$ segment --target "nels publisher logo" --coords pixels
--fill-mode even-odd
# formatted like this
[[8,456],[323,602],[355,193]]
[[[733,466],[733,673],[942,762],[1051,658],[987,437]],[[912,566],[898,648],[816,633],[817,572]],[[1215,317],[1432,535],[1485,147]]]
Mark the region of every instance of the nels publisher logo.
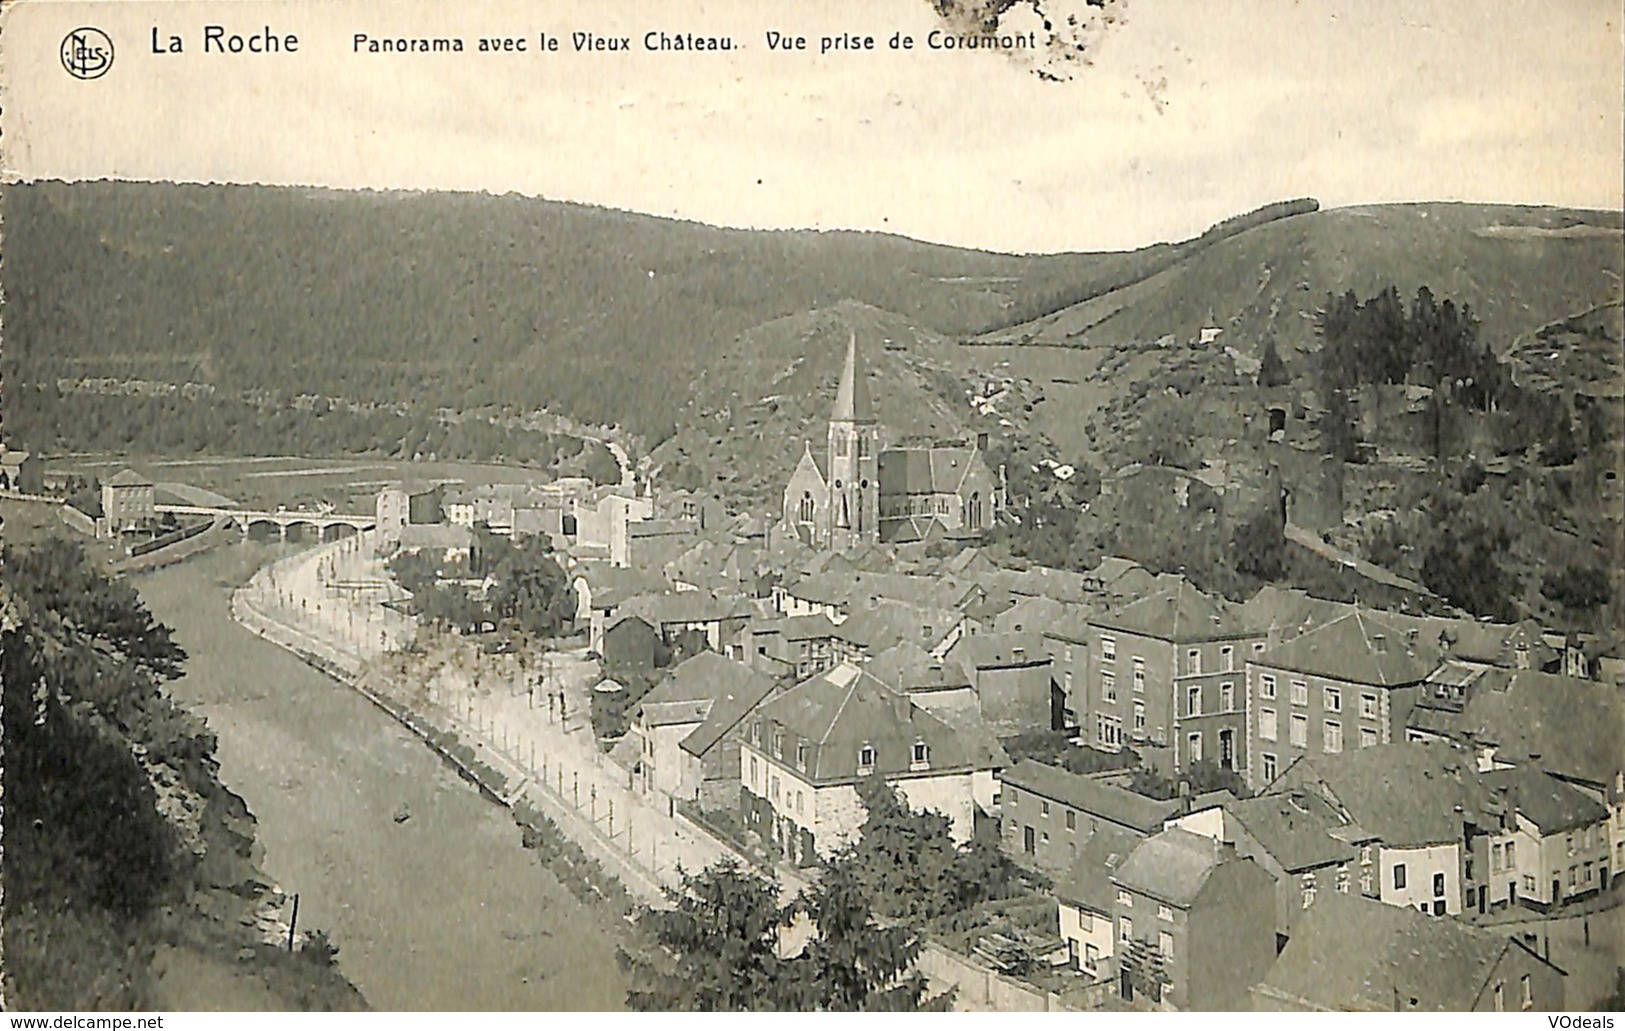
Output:
[[109,37],[99,29],[88,27],[74,29],[63,39],[60,49],[60,60],[66,71],[74,77],[87,80],[101,77],[110,69],[114,55],[113,44]]

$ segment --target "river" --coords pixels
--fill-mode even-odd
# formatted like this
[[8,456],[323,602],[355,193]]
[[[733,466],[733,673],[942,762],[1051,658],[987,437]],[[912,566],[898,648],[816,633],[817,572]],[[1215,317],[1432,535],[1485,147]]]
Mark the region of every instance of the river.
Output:
[[[616,917],[582,905],[527,851],[509,814],[481,797],[413,736],[359,695],[236,625],[228,613],[229,589],[279,552],[266,545],[239,543],[132,580],[157,619],[170,626],[189,655],[186,676],[171,685],[176,701],[205,716],[217,736],[222,779],[257,814],[264,869],[287,893],[300,893],[299,927],[326,930],[340,948],[338,964],[376,1010],[623,1010],[626,983],[615,962]],[[393,817],[404,807],[410,818],[398,824]]]

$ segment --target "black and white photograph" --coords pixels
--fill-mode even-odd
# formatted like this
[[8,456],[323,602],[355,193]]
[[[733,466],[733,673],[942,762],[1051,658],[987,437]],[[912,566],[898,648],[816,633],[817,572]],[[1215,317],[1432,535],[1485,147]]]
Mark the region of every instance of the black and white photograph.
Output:
[[1625,1000],[1625,22],[1616,0],[1235,0],[669,0],[330,0],[14,0],[0,11],[0,999],[13,1027],[201,1027],[194,1013],[458,1014],[776,1012],[1091,1013],[1115,1028],[1138,1013],[1538,1013],[1526,1026],[1609,1028]]

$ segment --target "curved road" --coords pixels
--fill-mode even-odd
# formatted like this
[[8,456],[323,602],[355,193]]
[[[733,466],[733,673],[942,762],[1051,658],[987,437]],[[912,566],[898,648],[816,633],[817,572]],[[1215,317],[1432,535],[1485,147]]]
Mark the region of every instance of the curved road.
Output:
[[[133,580],[156,617],[170,626],[189,654],[188,675],[171,686],[177,700],[205,716],[218,737],[222,780],[245,798],[258,819],[264,869],[287,893],[301,893],[300,927],[326,929],[340,947],[339,965],[377,1010],[623,1009],[625,984],[614,959],[616,930],[602,912],[581,906],[523,847],[511,818],[451,772],[412,735],[356,693],[234,623],[229,612],[230,589],[274,554],[268,547],[243,543]],[[399,824],[391,817],[404,807],[411,817]]]

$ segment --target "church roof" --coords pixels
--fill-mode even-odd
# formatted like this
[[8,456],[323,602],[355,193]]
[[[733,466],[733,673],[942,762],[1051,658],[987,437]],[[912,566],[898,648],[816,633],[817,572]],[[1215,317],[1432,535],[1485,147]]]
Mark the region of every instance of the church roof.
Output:
[[835,404],[831,417],[831,422],[848,422],[871,423],[875,421],[872,401],[867,381],[867,376],[858,354],[854,332],[850,336],[844,365],[839,382]]

